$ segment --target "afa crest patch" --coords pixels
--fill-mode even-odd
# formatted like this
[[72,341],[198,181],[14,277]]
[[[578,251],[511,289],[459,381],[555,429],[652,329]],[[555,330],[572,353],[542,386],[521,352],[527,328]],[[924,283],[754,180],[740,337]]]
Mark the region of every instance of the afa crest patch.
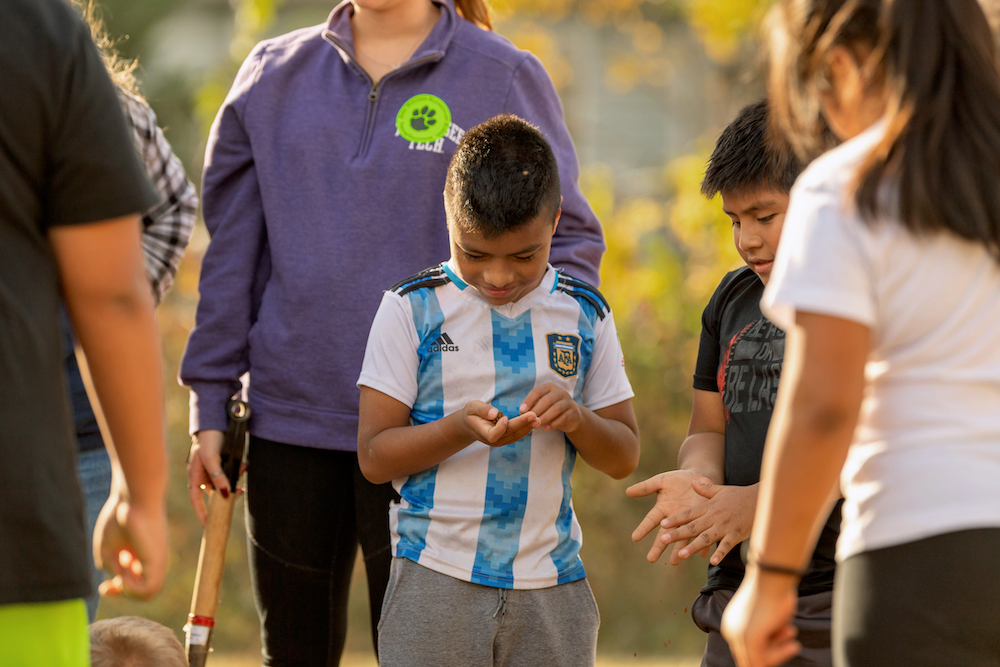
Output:
[[550,333],[547,338],[550,368],[561,376],[568,378],[577,375],[580,358],[579,350],[580,344],[580,337],[575,335]]

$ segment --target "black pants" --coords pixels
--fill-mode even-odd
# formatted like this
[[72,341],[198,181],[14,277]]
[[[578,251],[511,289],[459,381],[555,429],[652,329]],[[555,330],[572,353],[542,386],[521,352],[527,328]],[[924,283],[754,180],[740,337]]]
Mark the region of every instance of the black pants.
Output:
[[[832,591],[825,591],[799,597],[796,613],[793,621],[798,632],[797,639],[803,646],[799,654],[783,664],[782,667],[830,667],[832,663],[831,645],[832,601]],[[700,667],[737,667],[728,645],[721,633],[721,621],[723,613],[734,595],[735,590],[716,590],[700,594],[691,607],[691,618],[700,629],[708,634],[705,649]]]
[[849,558],[838,566],[835,582],[833,640],[835,666],[841,667],[1000,667],[1000,569],[996,563],[1000,548],[1000,529],[979,529],[945,534],[897,546],[865,552]]
[[360,541],[365,562],[371,609],[373,639],[377,648],[377,625],[391,562],[388,511],[389,500],[397,496],[389,484],[373,485],[361,476],[355,453],[287,445],[251,436],[248,458],[247,487],[247,522],[248,550],[254,595],[260,620],[264,665],[277,666],[338,666],[346,638],[348,595],[357,546]]

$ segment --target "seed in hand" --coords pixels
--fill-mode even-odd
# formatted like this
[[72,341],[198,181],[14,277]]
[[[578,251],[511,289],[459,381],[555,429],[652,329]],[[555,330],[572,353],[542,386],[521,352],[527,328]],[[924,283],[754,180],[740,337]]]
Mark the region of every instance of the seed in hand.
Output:
[[498,410],[497,416],[491,421],[494,426],[497,425],[500,420],[504,416],[503,412]]

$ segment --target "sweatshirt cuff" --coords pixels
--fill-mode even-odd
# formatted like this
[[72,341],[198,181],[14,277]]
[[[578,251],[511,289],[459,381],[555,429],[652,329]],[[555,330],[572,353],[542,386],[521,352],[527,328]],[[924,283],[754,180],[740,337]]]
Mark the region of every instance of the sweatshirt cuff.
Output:
[[238,392],[238,384],[235,390],[229,383],[223,384],[195,384],[191,385],[189,408],[190,421],[189,426],[191,436],[200,430],[217,430],[225,432],[227,427],[226,404]]

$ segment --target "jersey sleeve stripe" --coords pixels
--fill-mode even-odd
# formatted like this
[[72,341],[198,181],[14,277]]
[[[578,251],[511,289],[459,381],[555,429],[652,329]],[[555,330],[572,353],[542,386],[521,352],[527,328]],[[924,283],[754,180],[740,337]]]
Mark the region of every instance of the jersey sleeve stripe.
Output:
[[389,291],[395,292],[401,288],[407,285],[415,282],[442,275],[444,272],[441,266],[438,265],[421,271],[397,283],[391,287]]
[[606,311],[611,311],[610,305],[598,289],[588,283],[566,275],[560,272],[558,280],[560,284],[568,286],[575,289],[587,291],[597,298],[603,306]]
[[595,310],[599,318],[603,320],[609,311],[605,309],[603,305],[593,294],[588,291],[576,290],[568,288],[564,285],[560,285],[559,290],[573,297],[584,301],[591,305]]
[[421,289],[432,289],[451,282],[447,276],[440,278],[433,278],[411,283],[404,287],[398,291],[399,296],[404,296],[414,291]]

